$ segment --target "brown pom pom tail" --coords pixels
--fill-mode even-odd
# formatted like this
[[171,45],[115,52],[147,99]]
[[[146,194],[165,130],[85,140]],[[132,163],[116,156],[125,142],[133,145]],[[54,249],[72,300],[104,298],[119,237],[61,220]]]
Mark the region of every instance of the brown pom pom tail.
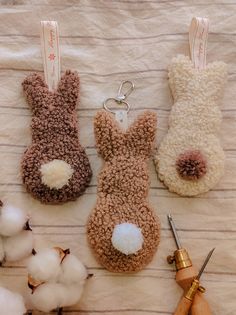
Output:
[[187,151],[182,154],[180,154],[176,162],[176,168],[179,175],[181,177],[184,179],[194,181],[194,180],[198,180],[204,176],[206,174],[207,170],[207,165],[206,160],[202,154],[199,150],[190,150],[188,151]]

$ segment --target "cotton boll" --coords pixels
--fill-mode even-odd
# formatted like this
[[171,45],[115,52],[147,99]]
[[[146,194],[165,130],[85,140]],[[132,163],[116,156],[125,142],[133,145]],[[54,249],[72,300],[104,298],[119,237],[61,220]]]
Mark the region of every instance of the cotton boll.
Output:
[[11,236],[16,234],[20,232],[23,228],[27,220],[28,219],[26,214],[22,209],[6,204],[0,209],[0,234],[4,236]]
[[5,256],[3,244],[3,239],[0,235],[0,263],[3,261]]
[[3,238],[3,246],[5,254],[6,260],[9,261],[15,261],[20,260],[30,255],[34,246],[34,242],[33,235],[32,231],[28,230],[22,230],[20,233],[10,237]]
[[82,294],[83,290],[83,286],[79,285],[71,285],[69,286],[58,283],[49,282],[39,286],[35,289],[34,293],[30,295],[30,299],[34,307],[38,310],[45,312],[49,312],[59,307],[72,306],[78,302]]
[[0,314],[3,315],[23,315],[26,311],[23,298],[20,294],[12,292],[4,288],[0,287]]
[[64,292],[63,289],[62,285],[58,283],[53,283],[49,282],[41,285],[36,288],[33,294],[30,295],[30,299],[34,307],[38,310],[45,312],[49,312],[54,309],[55,309],[59,306],[60,302],[60,300],[63,296],[62,292]]
[[66,307],[74,305],[78,303],[82,295],[83,291],[83,285],[79,284],[74,284],[72,285],[67,285],[63,286],[63,290],[60,292],[64,294],[63,295],[60,300],[59,307]]
[[64,258],[64,259],[61,265],[61,267],[60,282],[64,283],[69,284],[82,281],[86,279],[88,275],[87,269],[85,267],[74,255],[70,254]]
[[118,250],[126,255],[134,254],[139,250],[142,248],[143,240],[143,236],[140,228],[138,228],[135,224],[129,223],[123,223],[115,226],[112,237],[112,245]]
[[49,281],[57,278],[60,273],[60,266],[61,260],[59,254],[59,252],[55,249],[51,249],[45,248],[47,249],[40,250],[36,255],[31,257],[28,263],[28,271],[31,275],[34,278],[38,280],[45,281]]

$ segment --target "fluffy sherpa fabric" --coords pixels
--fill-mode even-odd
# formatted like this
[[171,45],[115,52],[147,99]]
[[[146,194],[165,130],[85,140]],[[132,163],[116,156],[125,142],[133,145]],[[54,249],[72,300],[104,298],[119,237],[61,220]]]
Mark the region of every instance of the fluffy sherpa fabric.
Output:
[[3,205],[0,201],[1,208],[0,206],[0,262],[2,263],[5,261],[17,261],[22,259],[30,255],[34,246],[34,240],[32,231],[28,223],[29,219],[27,215],[22,209],[6,204]]
[[[155,215],[147,200],[149,185],[149,177],[147,167],[147,160],[150,156],[152,149],[156,131],[156,115],[148,111],[139,116],[135,122],[130,126],[126,132],[122,131],[112,114],[103,110],[98,112],[95,118],[94,126],[97,148],[105,162],[98,179],[98,197],[96,206],[89,219],[87,227],[88,239],[91,246],[99,262],[107,269],[114,272],[132,272],[140,270],[150,262],[157,249],[160,237],[160,226],[159,219]],[[116,249],[112,244],[112,236],[115,226],[122,223],[131,223],[140,228],[143,236],[143,244],[141,249],[135,254],[127,255]]]
[[79,300],[82,294],[85,282],[88,277],[88,273],[85,267],[74,255],[70,254],[69,250],[63,250],[57,247],[58,248],[47,249],[43,249],[30,258],[28,263],[29,281],[29,287],[31,288],[30,299],[34,307],[39,310],[45,312],[49,312],[59,307],[70,306],[76,304]]
[[180,55],[173,59],[169,69],[169,82],[174,100],[174,104],[169,119],[169,129],[167,134],[160,145],[155,161],[157,170],[159,177],[170,190],[184,196],[192,196],[206,192],[210,189],[217,183],[224,172],[224,153],[217,136],[220,127],[221,119],[221,113],[218,104],[222,96],[223,89],[227,78],[227,67],[225,63],[221,62],[214,62],[208,65],[206,69],[200,70],[195,69],[191,61],[188,57]]
[[21,315],[25,314],[26,310],[23,298],[20,294],[13,292],[10,291],[2,287],[0,287],[0,315]]
[[[33,115],[31,126],[32,132],[32,144],[29,146],[24,154],[22,162],[22,178],[28,192],[44,203],[56,204],[65,202],[70,200],[74,200],[81,195],[89,184],[92,174],[88,158],[85,151],[79,143],[78,132],[78,125],[76,111],[76,105],[79,93],[79,78],[76,72],[67,71],[62,77],[56,91],[50,92],[45,82],[39,75],[35,74],[28,76],[23,83],[23,88],[32,111]],[[70,165],[73,172],[68,175],[68,170],[64,168],[56,175],[58,171],[58,163],[54,163],[53,168],[43,167],[53,160],[60,160]],[[52,188],[52,181],[55,179],[55,186]],[[51,182],[49,179],[50,174],[53,178]],[[67,178],[62,178],[64,173]]]

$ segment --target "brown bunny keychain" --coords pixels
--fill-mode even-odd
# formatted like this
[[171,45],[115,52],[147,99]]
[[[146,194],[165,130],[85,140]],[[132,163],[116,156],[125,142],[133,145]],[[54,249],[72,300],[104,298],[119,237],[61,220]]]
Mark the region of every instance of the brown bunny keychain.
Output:
[[[104,104],[105,110],[99,111],[95,117],[94,126],[95,135],[98,151],[105,161],[103,168],[100,173],[98,181],[98,197],[95,209],[89,218],[87,230],[89,242],[95,253],[98,260],[104,267],[113,272],[132,272],[140,270],[145,267],[146,264],[150,262],[157,249],[160,237],[160,225],[159,220],[148,203],[147,197],[149,186],[149,177],[147,167],[147,160],[150,156],[152,149],[156,131],[156,114],[152,112],[147,111],[140,115],[125,132],[119,124],[127,121],[127,113],[129,110],[129,104],[124,100],[131,91],[133,87],[124,95],[120,94],[123,84],[133,84],[129,81],[125,81],[120,87],[118,97],[114,99],[108,99]],[[126,110],[115,111],[116,117],[119,122],[114,120],[112,112],[107,106],[108,101],[113,101],[126,106]]]
[[45,82],[40,75],[36,74],[29,75],[23,82],[23,89],[33,114],[31,126],[32,132],[32,142],[25,152],[22,161],[22,178],[28,192],[44,203],[56,204],[65,202],[70,200],[74,200],[83,193],[90,181],[92,174],[88,158],[83,148],[79,143],[76,105],[79,94],[79,78],[77,73],[67,70],[60,80],[60,64],[58,42],[58,31],[56,22],[51,21],[49,22],[42,22],[42,27],[43,33],[42,38],[44,50],[43,54],[44,60],[44,64]]

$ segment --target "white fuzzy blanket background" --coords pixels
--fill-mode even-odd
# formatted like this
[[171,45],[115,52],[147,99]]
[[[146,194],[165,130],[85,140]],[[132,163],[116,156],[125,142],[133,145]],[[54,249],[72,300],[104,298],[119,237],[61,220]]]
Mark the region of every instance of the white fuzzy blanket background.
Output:
[[[32,215],[32,223],[36,240],[36,249],[55,245],[68,248],[85,263],[94,277],[88,281],[81,303],[65,311],[68,315],[82,314],[129,315],[172,314],[182,291],[175,282],[174,266],[167,265],[166,256],[174,251],[175,245],[166,217],[167,213],[171,212],[176,222],[182,243],[189,251],[195,265],[199,267],[210,249],[216,246],[216,250],[202,278],[202,283],[207,289],[206,296],[212,308],[214,315],[236,315],[236,123],[236,1],[231,0],[199,1],[151,1],[119,0],[109,1],[43,0],[2,0],[0,8],[0,197],[25,209]],[[129,115],[130,122],[144,109],[152,109],[158,113],[157,146],[167,131],[167,122],[172,102],[167,80],[167,67],[172,57],[179,53],[188,54],[188,29],[192,16],[210,17],[210,29],[207,60],[210,62],[218,59],[226,62],[229,66],[229,78],[222,105],[223,121],[220,136],[226,155],[226,164],[225,175],[214,189],[206,194],[193,198],[184,198],[169,192],[157,178],[152,160],[150,163],[151,184],[150,193],[150,200],[162,223],[162,237],[158,252],[150,265],[144,270],[136,274],[128,275],[113,274],[103,269],[95,260],[88,246],[86,238],[86,221],[95,204],[96,198],[97,176],[102,163],[96,152],[93,131],[93,118],[97,110],[102,108],[102,103],[105,97],[114,96],[121,80],[132,80],[136,88],[129,98],[132,109]],[[60,31],[60,42],[62,71],[69,69],[79,70],[81,80],[81,100],[78,111],[81,143],[85,146],[90,159],[94,175],[90,185],[83,196],[76,201],[60,206],[46,206],[41,204],[26,193],[21,181],[19,169],[22,154],[31,140],[29,127],[31,114],[22,92],[21,83],[25,76],[34,71],[42,73],[43,68],[40,48],[39,25],[40,20],[58,20]],[[0,270],[0,284],[25,295],[27,291],[25,261],[14,264],[8,264]]]

